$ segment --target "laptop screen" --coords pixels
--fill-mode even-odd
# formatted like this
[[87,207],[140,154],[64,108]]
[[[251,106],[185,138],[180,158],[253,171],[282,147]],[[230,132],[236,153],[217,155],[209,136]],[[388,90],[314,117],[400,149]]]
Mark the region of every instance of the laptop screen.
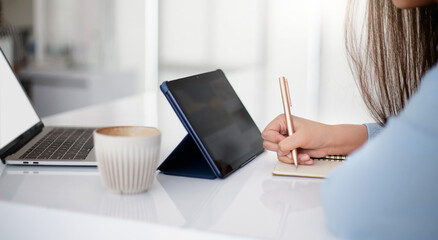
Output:
[[40,121],[38,116],[33,108],[22,87],[16,78],[2,51],[0,57],[0,150],[9,143],[25,132]]

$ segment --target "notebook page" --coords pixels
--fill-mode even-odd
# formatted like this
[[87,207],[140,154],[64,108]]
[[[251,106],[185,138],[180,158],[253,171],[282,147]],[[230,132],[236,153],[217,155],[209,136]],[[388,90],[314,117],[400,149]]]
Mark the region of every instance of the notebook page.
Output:
[[324,178],[339,165],[342,164],[342,161],[336,160],[320,160],[314,159],[314,165],[299,165],[297,169],[293,164],[288,164],[278,161],[273,171],[273,175],[293,176],[308,177],[320,178]]

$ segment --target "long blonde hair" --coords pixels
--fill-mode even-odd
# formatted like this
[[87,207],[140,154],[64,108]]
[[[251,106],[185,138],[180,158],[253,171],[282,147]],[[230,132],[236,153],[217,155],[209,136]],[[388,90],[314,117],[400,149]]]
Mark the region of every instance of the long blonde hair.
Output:
[[382,127],[391,115],[397,115],[403,108],[410,97],[414,94],[418,87],[423,74],[437,62],[438,26],[438,4],[410,9],[402,10],[395,7],[390,0],[369,0],[367,6],[364,27],[359,38],[355,29],[356,2],[350,2],[347,12],[346,20],[345,41],[351,69],[359,87],[363,99],[372,116]]

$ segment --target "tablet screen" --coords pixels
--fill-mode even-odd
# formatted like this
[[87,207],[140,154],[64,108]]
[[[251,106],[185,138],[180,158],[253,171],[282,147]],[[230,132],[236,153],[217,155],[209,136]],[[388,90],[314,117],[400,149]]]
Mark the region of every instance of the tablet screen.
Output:
[[198,137],[209,154],[222,175],[225,176],[238,168],[244,163],[256,155],[260,154],[263,150],[261,134],[259,130],[230,84],[221,70],[216,71],[168,82],[167,86]]

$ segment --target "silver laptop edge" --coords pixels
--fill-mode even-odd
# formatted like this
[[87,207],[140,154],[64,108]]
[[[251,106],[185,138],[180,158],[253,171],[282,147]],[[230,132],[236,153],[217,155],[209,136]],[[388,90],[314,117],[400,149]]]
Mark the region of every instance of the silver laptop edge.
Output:
[[[10,155],[5,158],[6,164],[15,165],[43,165],[66,166],[97,166],[97,162],[95,160],[94,148],[89,152],[86,158],[82,160],[56,159],[20,159],[20,156],[23,154],[32,146],[47,134],[48,132],[57,127],[44,127],[42,131],[28,142],[16,152]],[[70,127],[74,129],[77,127]]]

